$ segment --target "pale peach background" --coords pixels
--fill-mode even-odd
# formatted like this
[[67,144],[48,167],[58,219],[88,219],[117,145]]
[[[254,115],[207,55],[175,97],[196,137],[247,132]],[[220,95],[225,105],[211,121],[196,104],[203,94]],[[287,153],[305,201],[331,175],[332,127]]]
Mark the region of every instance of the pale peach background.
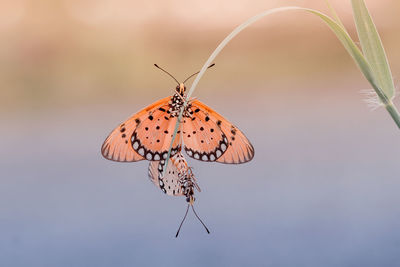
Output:
[[[226,116],[244,131],[255,147],[256,155],[251,163],[235,166],[203,163],[189,159],[203,192],[197,194],[196,209],[213,233],[208,236],[190,213],[179,238],[175,240],[174,235],[185,209],[185,199],[167,197],[147,180],[147,162],[122,164],[105,161],[100,154],[100,146],[111,129],[139,109],[173,92],[174,81],[152,66],[156,62],[181,80],[199,69],[220,41],[236,26],[251,16],[266,9],[287,5],[305,6],[328,12],[323,1],[131,1],[3,0],[0,4],[0,147],[0,266],[368,266],[399,266],[400,259],[399,131],[384,109],[369,111],[359,90],[371,88],[336,38],[318,18],[301,12],[287,12],[266,18],[242,33],[227,46],[215,61],[216,66],[205,74],[194,95]],[[382,37],[397,85],[400,68],[400,1],[366,1]],[[332,1],[352,36],[356,37],[349,1]]]

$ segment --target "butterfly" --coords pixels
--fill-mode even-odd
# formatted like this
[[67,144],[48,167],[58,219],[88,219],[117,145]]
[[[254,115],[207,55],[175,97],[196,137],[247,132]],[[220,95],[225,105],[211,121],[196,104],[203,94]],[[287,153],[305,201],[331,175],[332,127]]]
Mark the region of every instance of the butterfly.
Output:
[[163,176],[163,170],[167,160],[153,161],[149,162],[149,179],[166,194],[173,196],[185,196],[188,204],[185,214],[176,234],[176,238],[185,220],[190,206],[191,207],[195,215],[206,229],[207,233],[211,233],[199,217],[194,209],[193,205],[195,200],[194,194],[195,188],[199,193],[201,190],[197,183],[196,179],[193,173],[192,168],[188,166],[187,162],[182,153],[180,151],[171,157],[167,164],[168,164],[165,174]]
[[[181,109],[184,105],[185,94],[186,90],[185,82],[199,72],[192,74],[181,84],[169,73],[155,64],[155,66],[173,78],[177,83],[174,94],[157,101],[138,112],[114,129],[103,143],[101,150],[103,156],[107,159],[120,162],[133,162],[142,160],[157,161],[167,158],[175,127]],[[170,156],[174,155],[183,148],[189,157],[202,161],[235,164],[249,162],[254,156],[254,148],[244,134],[235,126],[215,111],[197,99],[191,99],[184,110],[182,120],[173,143]]]

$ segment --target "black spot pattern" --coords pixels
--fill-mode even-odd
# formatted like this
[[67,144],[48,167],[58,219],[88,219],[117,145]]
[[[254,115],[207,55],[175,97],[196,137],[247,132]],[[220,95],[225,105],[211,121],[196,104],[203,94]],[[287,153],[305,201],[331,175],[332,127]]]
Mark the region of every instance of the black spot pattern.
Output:
[[[146,159],[150,161],[157,160],[166,159],[168,152],[169,151],[158,152],[147,149],[146,148],[140,141],[137,137],[136,132],[132,135],[131,139],[131,143],[133,150]],[[180,152],[180,146],[177,147],[172,149],[171,152],[171,156],[175,155],[179,150]],[[157,138],[156,142],[160,142],[159,138],[158,140]],[[148,137],[145,138],[148,139]]]
[[[219,143],[218,147],[216,147],[214,151],[210,152],[201,152],[185,147],[185,152],[191,157],[198,160],[209,162],[215,161],[225,153],[225,152],[228,148],[229,144],[227,139],[225,135],[223,133],[222,138],[222,139]],[[204,143],[204,139],[199,142]]]
[[[120,124],[118,128],[107,138],[102,148],[102,153],[104,157],[117,161],[136,161],[144,158],[153,161],[164,157],[167,142],[170,138],[172,123],[176,121],[176,116],[178,115],[183,104],[183,96],[176,94],[166,100],[165,104],[144,108],[145,112],[142,117],[134,115],[133,124],[131,119],[124,123]],[[254,154],[254,149],[243,134],[234,126],[222,119],[212,116],[213,112],[211,108],[206,107],[202,108],[198,100],[194,100],[189,102],[183,113],[182,124],[194,124],[185,129],[190,129],[180,137],[187,138],[190,149],[187,151],[193,158],[206,161],[215,161],[230,147],[229,152],[226,157],[222,157],[219,161],[227,163],[241,163],[251,160]],[[220,130],[230,141],[221,142]],[[136,153],[128,150],[132,148]],[[231,159],[231,151],[234,158]],[[138,132],[134,132],[136,127]],[[245,142],[244,146],[241,142]]]

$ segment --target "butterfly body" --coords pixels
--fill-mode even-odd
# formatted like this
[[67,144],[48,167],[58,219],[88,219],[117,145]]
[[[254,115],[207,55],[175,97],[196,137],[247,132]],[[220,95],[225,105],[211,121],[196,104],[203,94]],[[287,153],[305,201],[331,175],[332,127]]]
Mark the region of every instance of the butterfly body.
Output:
[[173,196],[185,196],[188,203],[193,204],[195,199],[194,196],[194,191],[195,189],[200,192],[201,190],[197,183],[196,179],[192,171],[192,168],[188,166],[187,162],[182,153],[180,152],[171,157],[168,163],[165,174],[163,176],[163,170],[166,162],[165,160],[155,161],[151,161],[149,164],[149,179],[166,194]]

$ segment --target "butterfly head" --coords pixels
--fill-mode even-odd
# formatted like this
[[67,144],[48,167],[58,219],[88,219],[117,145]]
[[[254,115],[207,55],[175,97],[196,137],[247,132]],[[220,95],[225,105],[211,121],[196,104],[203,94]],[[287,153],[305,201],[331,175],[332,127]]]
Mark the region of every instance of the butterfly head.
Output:
[[186,85],[185,87],[184,83],[180,83],[176,88],[176,92],[178,93],[182,96],[184,96],[184,94],[186,90]]
[[195,198],[193,194],[194,193],[190,194],[186,197],[186,201],[191,205],[193,205],[195,201]]
[[[185,79],[183,83],[179,83],[177,79],[172,75],[168,72],[160,67],[156,64],[153,65],[158,68],[164,72],[168,75],[173,79],[174,79],[177,84],[178,84],[175,89],[177,93],[179,93],[183,97],[186,90],[186,86],[183,84],[191,78],[198,74],[200,71],[197,72],[191,75],[187,78]],[[207,67],[209,68],[215,65],[214,63]]]

